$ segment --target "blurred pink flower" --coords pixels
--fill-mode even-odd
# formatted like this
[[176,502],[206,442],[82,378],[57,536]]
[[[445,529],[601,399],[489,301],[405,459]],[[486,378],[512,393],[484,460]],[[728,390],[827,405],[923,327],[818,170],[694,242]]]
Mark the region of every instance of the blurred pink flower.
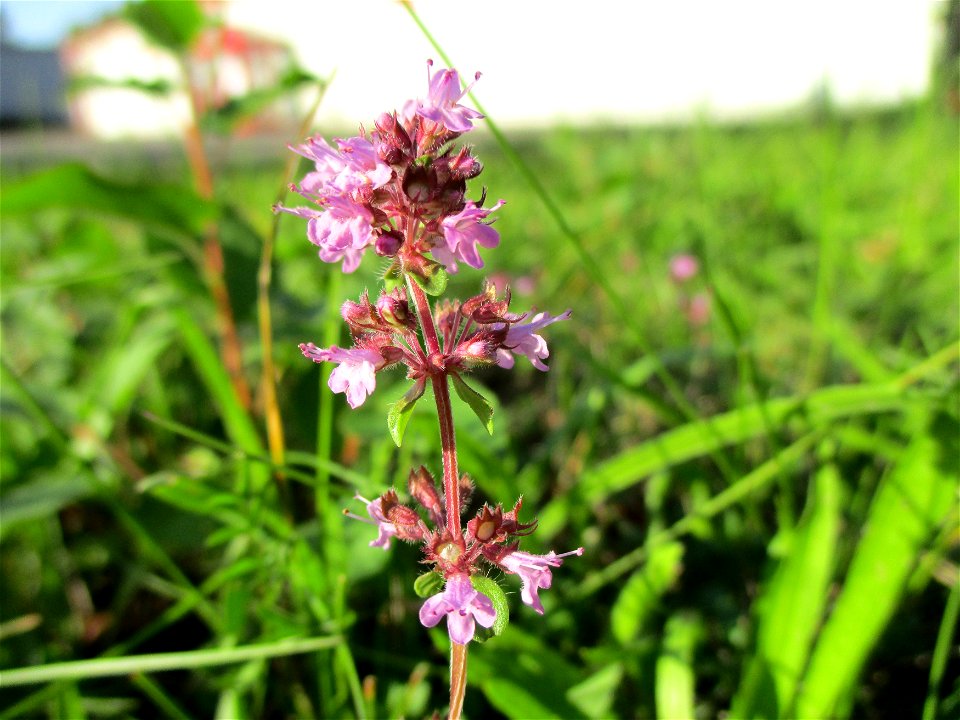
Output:
[[671,276],[674,281],[682,283],[694,277],[699,272],[699,262],[693,255],[687,254],[679,254],[672,257],[669,262],[670,272]]
[[711,312],[711,298],[709,292],[699,292],[690,298],[686,311],[688,320],[692,325],[699,326],[705,325],[709,320]]

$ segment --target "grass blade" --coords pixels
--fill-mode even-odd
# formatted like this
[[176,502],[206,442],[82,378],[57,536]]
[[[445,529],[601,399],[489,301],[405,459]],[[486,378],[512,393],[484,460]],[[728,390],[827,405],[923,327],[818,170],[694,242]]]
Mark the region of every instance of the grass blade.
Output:
[[807,661],[812,641],[819,627],[828,597],[828,588],[832,574],[837,536],[840,526],[841,479],[835,465],[826,465],[816,474],[814,491],[808,501],[806,517],[802,519],[791,544],[770,582],[757,602],[758,612],[757,647],[755,656],[749,664],[738,695],[733,704],[732,716],[743,718],[789,717],[797,688]]
[[957,422],[940,415],[928,428],[914,426],[916,433],[901,460],[883,480],[876,494],[867,519],[863,536],[857,548],[841,593],[816,645],[797,705],[797,715],[804,717],[835,717],[849,701],[857,679],[870,651],[896,609],[908,578],[928,540],[949,511],[958,475]]
[[657,718],[665,720],[692,720],[696,717],[695,710],[695,675],[693,667],[694,652],[701,626],[698,616],[687,614],[680,614],[670,617],[666,624],[662,650],[656,662],[655,694]]
[[321,637],[287,639],[279,641],[228,648],[130,656],[125,657],[61,662],[0,672],[0,684],[7,687],[63,680],[79,680],[97,677],[104,677],[220,666],[258,659],[266,659],[313,652],[338,646],[342,641],[341,636],[323,636]]

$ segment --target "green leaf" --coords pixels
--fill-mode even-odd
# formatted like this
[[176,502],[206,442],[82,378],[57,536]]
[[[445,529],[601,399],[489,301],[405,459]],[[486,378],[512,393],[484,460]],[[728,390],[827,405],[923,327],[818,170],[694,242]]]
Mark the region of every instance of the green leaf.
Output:
[[682,560],[685,546],[679,542],[669,542],[655,545],[650,551],[649,558],[642,569],[635,572],[625,584],[612,609],[610,621],[614,637],[622,644],[627,644],[637,637],[651,611],[655,609],[661,596],[673,586],[682,571]]
[[147,226],[174,232],[183,235],[199,236],[209,221],[214,219],[216,212],[214,205],[201,199],[193,192],[181,185],[122,184],[97,175],[82,165],[71,163],[38,172],[13,183],[5,183],[0,200],[0,214],[5,216],[18,215],[33,215],[51,208],[59,208],[88,213],[100,213],[131,220]]
[[392,438],[397,447],[401,446],[404,433],[416,403],[424,393],[425,387],[425,378],[421,378],[395,403],[390,408],[387,418],[388,427]]
[[483,642],[491,637],[499,636],[505,629],[509,622],[509,604],[505,593],[498,583],[488,577],[481,575],[475,575],[470,577],[474,588],[479,592],[487,596],[491,601],[496,612],[496,618],[491,628],[487,629],[478,627],[476,637],[479,642]]
[[843,587],[814,649],[797,701],[796,717],[832,717],[844,714],[837,710],[848,706],[856,689],[856,681],[869,655],[897,608],[909,577],[934,533],[945,522],[955,499],[959,452],[957,445],[960,429],[956,420],[944,414],[938,416],[926,428],[916,423],[909,429],[912,440],[898,463],[882,481],[875,495]]
[[784,717],[789,715],[814,636],[819,628],[828,598],[841,512],[841,479],[835,465],[825,465],[816,474],[814,491],[809,498],[805,515],[774,575],[756,603],[758,610],[756,655],[750,663],[733,706],[732,715],[736,717]]
[[413,268],[408,268],[410,277],[429,295],[434,296],[438,296],[442,294],[446,288],[448,280],[448,275],[443,265],[439,263],[424,258],[421,267]]
[[398,287],[404,286],[404,276],[399,262],[395,259],[386,269],[383,273],[382,277],[386,290],[390,291]]
[[437,594],[442,591],[444,583],[443,578],[440,574],[435,571],[429,571],[418,576],[414,583],[414,590],[418,597],[425,599]]
[[583,713],[585,717],[594,720],[602,720],[613,716],[612,709],[616,693],[622,683],[624,669],[622,663],[616,662],[602,668],[583,681],[572,687],[566,693],[567,699]]
[[18,485],[9,490],[5,488],[0,505],[3,521],[0,531],[0,538],[20,522],[53,516],[63,507],[95,493],[95,488],[77,474],[66,474],[62,476],[52,475]]
[[291,67],[277,82],[265,87],[256,89],[242,96],[230,98],[224,105],[212,109],[205,114],[202,120],[202,127],[207,130],[225,133],[230,131],[239,123],[255,115],[286,95],[298,91],[306,86],[315,86],[322,89],[327,82],[299,67]]
[[467,385],[458,374],[452,372],[451,377],[456,391],[461,400],[468,404],[489,434],[493,435],[493,408],[489,402],[481,395]]
[[695,691],[696,679],[693,666],[694,651],[700,634],[701,626],[700,620],[695,614],[684,613],[671,616],[665,625],[662,651],[656,662],[656,671],[655,694],[657,717],[666,720],[696,717],[695,708]]
[[138,27],[152,41],[176,53],[181,53],[187,50],[202,30],[205,23],[205,18],[203,12],[195,0],[146,0],[138,3],[128,3],[124,9],[124,16]]
[[154,97],[166,97],[177,89],[170,81],[165,79],[147,80],[132,78],[115,79],[88,75],[72,77],[68,82],[67,93],[76,93],[94,89],[126,89],[135,90]]

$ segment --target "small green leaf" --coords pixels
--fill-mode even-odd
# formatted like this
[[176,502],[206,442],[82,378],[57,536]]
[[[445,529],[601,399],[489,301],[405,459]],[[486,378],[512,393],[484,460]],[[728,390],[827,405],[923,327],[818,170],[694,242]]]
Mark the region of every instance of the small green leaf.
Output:
[[128,3],[124,9],[125,18],[137,25],[142,32],[154,42],[175,53],[186,51],[199,34],[205,23],[205,17],[199,5],[195,0],[174,2],[159,0],[147,0],[139,3]]
[[435,571],[429,571],[418,576],[414,583],[414,590],[418,597],[425,599],[437,594],[443,589],[444,584],[443,577]]
[[447,285],[448,277],[443,265],[427,259],[423,258],[421,266],[416,268],[412,267],[408,268],[410,277],[429,295],[434,296],[438,296],[443,293]]
[[399,262],[395,259],[383,273],[382,277],[385,287],[388,291],[395,289],[396,287],[404,285],[404,276]]
[[424,393],[425,385],[425,378],[421,378],[415,385],[410,388],[404,396],[390,407],[387,418],[389,431],[396,445],[400,448],[406,427],[416,403]]
[[496,618],[491,628],[487,629],[478,626],[475,638],[478,642],[483,642],[492,637],[499,636],[505,629],[509,622],[509,604],[505,593],[498,583],[488,577],[480,575],[475,575],[470,577],[474,589],[488,597],[491,601],[496,612]]
[[489,434],[493,435],[493,408],[489,402],[481,395],[467,385],[458,374],[451,374],[456,392],[461,399],[468,404],[486,429]]

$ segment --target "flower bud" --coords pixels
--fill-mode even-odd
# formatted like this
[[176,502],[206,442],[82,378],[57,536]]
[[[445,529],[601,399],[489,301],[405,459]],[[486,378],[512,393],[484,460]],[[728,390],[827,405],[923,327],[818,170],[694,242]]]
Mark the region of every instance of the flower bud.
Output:
[[461,180],[471,179],[479,175],[482,171],[482,165],[477,159],[472,156],[469,148],[462,147],[456,156],[450,158],[448,166],[452,177]]
[[398,329],[412,329],[415,325],[415,320],[409,310],[409,304],[402,289],[399,288],[393,292],[381,294],[377,301],[376,308],[381,319],[389,325]]
[[366,329],[370,329],[379,323],[374,316],[374,307],[370,302],[366,291],[364,291],[359,302],[355,302],[347,300],[341,305],[341,315],[354,334]]
[[430,169],[421,167],[411,167],[405,172],[402,183],[403,190],[407,197],[415,204],[421,204],[429,201],[434,194],[435,181],[435,177]]
[[396,255],[403,243],[403,235],[394,230],[388,230],[381,233],[377,238],[375,242],[375,252],[382,257],[392,257]]
[[435,525],[443,525],[443,505],[436,488],[435,480],[427,469],[422,464],[418,470],[411,470],[408,481],[408,488],[411,495],[429,514]]

